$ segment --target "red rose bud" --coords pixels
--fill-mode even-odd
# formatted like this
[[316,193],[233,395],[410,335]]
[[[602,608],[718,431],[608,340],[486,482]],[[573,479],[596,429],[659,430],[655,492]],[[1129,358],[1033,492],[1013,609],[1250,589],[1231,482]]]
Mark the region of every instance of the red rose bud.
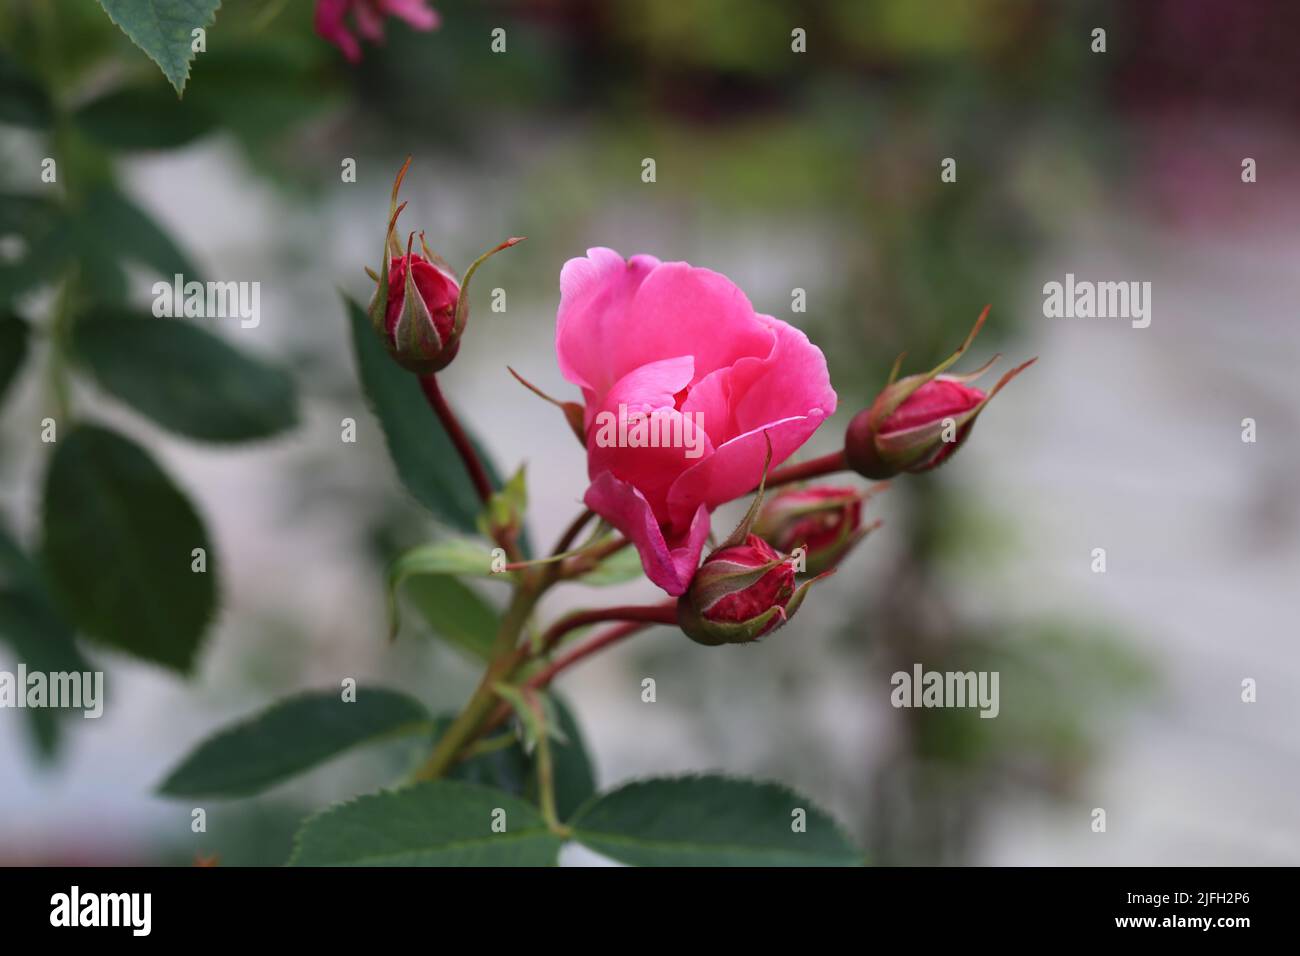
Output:
[[411,162],[409,156],[397,176],[393,187],[382,264],[379,273],[370,273],[377,286],[368,310],[370,320],[392,357],[405,368],[421,376],[433,374],[445,368],[456,356],[468,317],[468,287],[474,272],[492,254],[523,240],[512,238],[485,253],[473,262],[466,271],[463,282],[458,284],[453,271],[443,259],[431,251],[420,232],[422,254],[412,252],[414,233],[409,234],[404,253],[396,237],[397,220],[406,205],[396,203],[400,187]]
[[780,552],[793,554],[803,548],[804,570],[813,574],[820,574],[836,566],[852,548],[881,522],[862,527],[862,503],[884,485],[880,485],[864,491],[848,487],[816,486],[783,490],[763,504],[753,530]]
[[794,560],[782,555],[757,535],[749,534],[742,544],[721,548],[710,555],[696,572],[689,588],[678,600],[678,623],[687,636],[698,643],[711,646],[729,643],[749,643],[778,628],[793,616],[813,582],[809,581],[796,589]]
[[455,328],[455,317],[460,288],[454,278],[425,257],[409,252],[409,244],[407,254],[393,259],[390,268],[382,334],[392,356],[407,369],[421,375],[434,373],[446,367],[459,351],[460,337]]
[[943,374],[965,353],[980,330],[990,310],[986,307],[963,344],[953,355],[928,372],[897,379],[902,357],[896,362],[887,384],[871,405],[853,418],[846,431],[845,454],[848,465],[860,474],[871,479],[885,479],[904,471],[915,473],[931,470],[946,461],[966,439],[978,415],[1007,383],[1037,359],[1032,359],[1006,373],[988,394],[968,385],[989,369],[999,356],[995,356],[981,368],[964,376]]

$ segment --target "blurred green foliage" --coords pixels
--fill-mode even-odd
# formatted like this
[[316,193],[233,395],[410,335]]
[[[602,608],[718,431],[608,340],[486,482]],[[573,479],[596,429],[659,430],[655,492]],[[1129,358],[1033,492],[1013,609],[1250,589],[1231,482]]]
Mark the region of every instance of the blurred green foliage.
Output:
[[[792,234],[811,257],[796,264],[763,259],[776,289],[789,288],[810,271],[821,273],[808,315],[795,317],[826,352],[845,411],[869,401],[897,353],[908,350],[908,368],[924,368],[952,351],[986,302],[994,305],[985,343],[1013,334],[1011,301],[1025,263],[1118,160],[1106,101],[1111,65],[1087,53],[1087,27],[1119,17],[1115,4],[1046,4],[1020,0],[890,0],[529,3],[440,0],[443,28],[427,35],[390,23],[384,47],[369,47],[356,69],[313,33],[308,0],[294,0],[269,13],[257,0],[225,0],[180,103],[159,70],[89,0],[0,0],[0,368],[0,399],[7,379],[39,374],[54,413],[71,369],[57,358],[97,312],[144,311],[132,274],[201,276],[204,250],[182,248],[123,186],[122,168],[137,157],[219,143],[233,146],[245,168],[305,203],[322,204],[345,155],[372,169],[395,170],[404,154],[481,189],[482,216],[446,238],[445,254],[475,252],[507,234],[528,234],[510,268],[553,297],[557,262],[605,239],[598,229],[625,211],[639,222],[671,221],[685,248],[645,250],[710,265],[718,235],[777,249]],[[979,817],[985,784],[1015,761],[1032,763],[1060,794],[1097,747],[1096,701],[1129,700],[1149,685],[1116,636],[1064,622],[953,622],[939,632],[921,629],[911,601],[947,611],[936,577],[973,540],[968,526],[943,521],[955,508],[942,472],[890,493],[906,503],[904,556],[890,587],[869,589],[860,616],[872,621],[871,655],[850,658],[876,676],[925,650],[927,667],[978,667],[1033,674],[1038,693],[1025,720],[957,721],[946,711],[916,712],[861,824],[882,862],[946,859],[964,850],[962,834],[934,821]],[[280,862],[296,813],[268,806],[230,862]],[[372,540],[411,542],[410,509],[394,506],[371,529]],[[69,641],[71,617],[39,587],[50,642]],[[655,156],[660,173],[652,201],[627,191],[643,156]],[[30,616],[0,620],[11,645],[32,636]],[[508,29],[508,55],[491,52],[490,30]],[[957,183],[940,182],[939,162],[958,157]],[[39,569],[37,541],[10,548]],[[42,183],[40,160],[57,159],[58,181]],[[794,28],[806,30],[808,53],[790,52]],[[52,748],[51,727],[36,725],[41,748]],[[151,394],[140,411],[168,404]]]

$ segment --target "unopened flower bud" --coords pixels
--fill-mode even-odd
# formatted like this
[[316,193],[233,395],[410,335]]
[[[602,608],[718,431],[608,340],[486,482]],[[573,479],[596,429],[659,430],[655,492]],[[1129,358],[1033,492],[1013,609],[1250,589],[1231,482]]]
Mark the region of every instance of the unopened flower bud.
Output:
[[459,350],[460,336],[455,327],[456,308],[460,293],[460,286],[449,273],[419,254],[409,252],[392,260],[390,267],[387,296],[381,332],[390,353],[397,362],[409,370],[422,375],[440,371],[450,363]]
[[871,479],[885,479],[904,471],[915,473],[931,470],[947,460],[966,439],[978,416],[1000,389],[1037,359],[1031,360],[1007,372],[987,395],[969,384],[989,369],[998,356],[968,375],[943,375],[970,346],[990,311],[986,306],[964,344],[952,356],[928,372],[897,379],[897,362],[889,381],[870,407],[855,415],[846,432],[845,457],[850,468]]
[[819,574],[836,566],[857,543],[880,523],[862,526],[862,503],[875,489],[863,491],[853,487],[823,486],[784,489],[763,503],[753,530],[781,553],[793,553],[803,548],[804,570],[813,574]]
[[710,555],[696,572],[688,589],[678,600],[678,623],[686,635],[700,644],[749,643],[778,628],[793,616],[812,581],[796,589],[793,559],[779,553],[761,538],[750,533],[742,544],[721,548]]
[[415,233],[409,233],[404,251],[396,237],[397,221],[406,204],[396,202],[400,187],[411,161],[409,157],[397,176],[393,187],[381,269],[378,273],[367,270],[377,285],[368,310],[369,319],[391,356],[403,367],[421,376],[431,375],[445,368],[456,357],[469,315],[468,288],[474,272],[491,255],[523,240],[512,238],[483,254],[472,263],[459,284],[451,267],[431,250],[420,232],[421,254],[413,251]]

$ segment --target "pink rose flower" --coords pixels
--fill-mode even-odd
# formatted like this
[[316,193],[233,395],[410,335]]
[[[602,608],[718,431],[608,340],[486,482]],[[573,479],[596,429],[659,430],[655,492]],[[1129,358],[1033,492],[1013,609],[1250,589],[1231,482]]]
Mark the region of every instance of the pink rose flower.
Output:
[[350,62],[357,63],[362,57],[360,44],[345,22],[351,14],[356,29],[366,40],[377,44],[383,42],[383,20],[391,15],[403,20],[415,29],[427,31],[435,28],[440,22],[439,15],[427,5],[428,0],[318,0],[314,17],[315,30],[321,37],[338,47]]
[[[564,377],[582,389],[590,482],[584,503],[635,543],[648,578],[672,596],[685,592],[697,567],[714,507],[752,491],[760,480],[770,437],[773,468],[794,453],[837,407],[824,356],[799,329],[772,317],[756,313],[744,293],[725,277],[709,270],[640,254],[626,261],[611,249],[597,248],[563,266],[556,336],[558,360]],[[684,447],[629,446],[632,442],[610,442],[606,422],[636,415],[653,415],[661,435],[674,429],[691,443]]]

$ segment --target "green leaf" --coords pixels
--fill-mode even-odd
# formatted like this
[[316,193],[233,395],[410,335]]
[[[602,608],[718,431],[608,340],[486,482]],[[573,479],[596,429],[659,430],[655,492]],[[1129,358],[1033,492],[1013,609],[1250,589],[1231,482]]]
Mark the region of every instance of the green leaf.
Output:
[[[567,819],[595,793],[594,770],[580,731],[570,709],[557,694],[547,694],[550,742],[557,812],[561,819]],[[449,778],[487,785],[525,798],[537,806],[539,794],[535,755],[526,753],[521,741],[516,738],[509,743],[456,763],[448,773]],[[449,715],[438,719],[434,740],[450,724],[453,718]]]
[[49,281],[59,273],[67,259],[66,250],[47,240],[61,221],[62,214],[58,205],[47,197],[28,194],[0,192],[0,237],[20,236],[24,250],[16,260],[0,264],[0,301],[12,301],[20,295]]
[[148,214],[122,193],[111,187],[105,186],[90,192],[71,224],[74,234],[73,243],[84,259],[89,256],[107,256],[118,261],[136,262],[155,270],[168,282],[178,273],[188,280],[199,280],[198,270],[165,230]]
[[[73,631],[51,602],[39,569],[23,552],[16,541],[0,527],[0,639],[12,647],[18,660],[25,663],[30,670],[48,673],[93,671],[76,646]],[[44,708],[33,708],[26,711],[38,756],[47,761],[56,755],[61,737],[59,724],[70,712]]]
[[[511,730],[507,729],[500,732],[490,740],[499,741],[502,736],[509,738],[509,742],[456,762],[447,772],[446,778],[480,785],[507,792],[513,796],[526,797],[533,768],[533,762],[525,752],[521,743]],[[432,740],[437,741],[454,720],[454,715],[443,715],[437,719]],[[536,805],[535,796],[526,798]]]
[[293,427],[299,419],[293,378],[284,370],[246,355],[203,328],[181,319],[145,319],[118,312],[89,316],[75,327],[73,355],[89,370],[104,389],[163,426],[179,434],[199,440],[233,442],[265,438]]
[[[76,623],[92,637],[141,658],[186,673],[192,669],[203,634],[214,614],[217,594],[215,558],[204,526],[187,498],[143,449],[121,436],[103,428],[82,425],[59,437],[45,480],[43,508],[44,557],[54,595]],[[206,572],[192,572],[193,550],[205,549]]]
[[213,20],[222,0],[100,0],[100,4],[113,22],[158,65],[178,94],[182,94],[190,73],[190,63],[195,54],[192,49],[192,31],[197,28],[206,28]]
[[481,539],[461,537],[444,537],[432,543],[415,547],[405,552],[393,561],[388,572],[390,584],[395,586],[408,577],[419,575],[450,575],[480,577],[500,577],[509,581],[512,572],[492,572],[492,552],[496,546]]
[[[547,829],[537,810],[519,798],[495,789],[454,781],[440,780],[364,797],[329,809],[307,820],[297,835],[289,866],[554,866],[562,840]],[[493,832],[493,822],[502,818],[498,811],[504,811],[505,832]]]
[[[415,376],[397,365],[387,353],[364,311],[351,300],[347,300],[355,357],[362,386],[383,429],[390,456],[404,485],[415,498],[449,526],[473,534],[481,504],[458,454],[426,400]],[[496,487],[501,483],[489,461],[483,458]]]
[[[647,866],[675,865],[780,866],[846,866],[860,864],[861,858],[830,818],[804,798],[779,785],[712,776],[653,779],[635,782],[594,799],[579,810],[572,822],[575,839],[591,849],[624,863]],[[806,832],[795,831],[798,809],[806,812]]]
[[[398,593],[406,581],[434,577],[471,576],[482,577],[493,576],[491,546],[485,542],[473,539],[454,537],[441,539],[428,545],[419,546],[402,554],[391,563],[386,575],[386,594],[391,638],[395,637],[400,629]],[[436,630],[441,612],[435,605],[426,602],[420,609]],[[437,599],[436,584],[433,593],[425,596]],[[502,571],[500,576],[510,579],[513,575]],[[477,620],[482,624],[483,616],[479,613]]]
[[359,686],[354,701],[344,701],[340,690],[310,691],[276,703],[268,709],[223,730],[204,741],[172,771],[158,789],[160,794],[176,797],[233,797],[258,793],[293,776],[325,762],[356,746],[406,734],[429,734],[433,720],[421,703],[402,693],[382,688]]
[[2,313],[0,317],[0,401],[4,398],[6,391],[15,378],[24,363],[28,349],[28,325],[12,313]]
[[16,234],[29,239],[46,231],[52,226],[60,211],[58,204],[46,196],[30,194],[5,192],[0,194],[0,235]]
[[409,602],[413,605],[436,635],[475,658],[486,662],[491,656],[492,647],[499,624],[499,614],[476,591],[452,577],[443,575],[422,575],[408,579],[403,590]]
[[493,492],[477,520],[478,531],[486,537],[495,537],[496,530],[517,530],[522,527],[527,508],[527,489],[526,470],[522,465],[500,490]]
[[78,109],[74,115],[75,122],[91,138],[103,145],[119,151],[164,150],[185,145],[210,131],[214,125],[211,115],[191,103],[182,105],[157,85],[116,90],[91,101]]
[[632,547],[625,547],[606,558],[594,569],[576,580],[576,582],[592,586],[609,586],[639,579],[645,575],[640,557],[636,549]]
[[51,103],[47,92],[40,82],[0,50],[0,122],[36,129],[49,128],[53,114]]

